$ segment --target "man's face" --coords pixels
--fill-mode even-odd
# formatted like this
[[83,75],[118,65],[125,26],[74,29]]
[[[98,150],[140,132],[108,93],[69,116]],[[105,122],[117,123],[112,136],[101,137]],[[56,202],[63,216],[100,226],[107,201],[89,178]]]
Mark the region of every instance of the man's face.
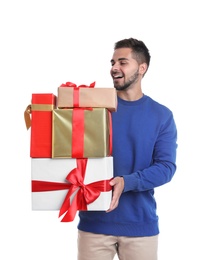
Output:
[[116,49],[113,54],[113,56],[111,60],[112,67],[110,71],[110,73],[113,79],[114,87],[118,90],[124,90],[130,87],[130,88],[134,86],[139,80],[139,65],[136,60],[132,58],[132,53],[130,48],[119,48],[121,49]]

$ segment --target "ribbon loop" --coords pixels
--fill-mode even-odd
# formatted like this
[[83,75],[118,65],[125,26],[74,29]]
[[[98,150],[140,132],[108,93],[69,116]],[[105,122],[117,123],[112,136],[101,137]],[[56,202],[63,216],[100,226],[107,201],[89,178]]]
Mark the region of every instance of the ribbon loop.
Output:
[[24,113],[24,117],[27,130],[31,127],[31,120],[30,116],[31,112],[31,105],[28,105],[25,110]]
[[88,86],[83,84],[78,86],[74,83],[70,82],[66,82],[64,85],[64,83],[59,86],[62,87],[70,87],[77,88],[84,87],[91,88],[95,87],[95,82],[92,83]]

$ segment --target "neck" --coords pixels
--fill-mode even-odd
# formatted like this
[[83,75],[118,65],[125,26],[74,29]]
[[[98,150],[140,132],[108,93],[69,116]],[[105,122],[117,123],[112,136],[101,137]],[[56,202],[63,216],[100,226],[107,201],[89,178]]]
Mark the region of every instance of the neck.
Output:
[[117,94],[121,99],[129,101],[135,101],[143,97],[143,94],[141,88],[140,90],[136,91],[138,92],[129,90],[127,91],[117,91]]

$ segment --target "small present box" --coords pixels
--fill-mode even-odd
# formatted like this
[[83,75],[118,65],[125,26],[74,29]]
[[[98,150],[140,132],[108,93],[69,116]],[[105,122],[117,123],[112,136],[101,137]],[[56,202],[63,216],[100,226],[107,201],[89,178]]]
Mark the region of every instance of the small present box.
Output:
[[74,219],[77,210],[87,210],[106,211],[110,205],[112,194],[112,188],[109,183],[113,176],[113,157],[102,157],[104,158],[84,159],[60,159],[38,158],[31,158],[31,165],[32,189],[32,210],[60,210],[59,216],[65,215],[62,221],[66,222]]
[[76,108],[71,109],[54,109],[53,112],[52,139],[52,158],[87,158],[102,157],[111,156],[112,152],[112,124],[111,113],[108,109],[104,108],[96,108],[88,109]]
[[30,157],[35,158],[51,158],[52,154],[52,111],[55,107],[56,105],[56,101],[57,97],[53,94],[49,93],[43,94],[45,93],[41,94],[32,94],[31,107],[31,126],[30,149]]
[[60,108],[86,107],[105,108],[109,109],[111,111],[116,111],[117,107],[117,96],[116,89],[114,88],[94,88],[94,84],[89,87],[84,85],[78,86],[78,88],[75,84],[68,82],[66,84],[62,84],[58,89],[58,94],[57,107]]

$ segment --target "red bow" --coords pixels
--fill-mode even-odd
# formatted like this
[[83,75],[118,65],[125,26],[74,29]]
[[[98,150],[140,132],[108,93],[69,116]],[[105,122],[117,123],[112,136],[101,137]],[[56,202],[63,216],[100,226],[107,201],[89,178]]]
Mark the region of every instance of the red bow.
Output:
[[89,86],[85,85],[83,85],[83,84],[78,86],[75,84],[71,82],[66,82],[65,84],[61,84],[60,88],[61,87],[72,87],[76,88],[83,87],[93,88],[95,86],[95,82],[91,83]]
[[[106,180],[94,182],[86,185],[83,182],[85,174],[86,169],[87,159],[77,159],[77,168],[73,169],[68,175],[66,179],[71,183],[72,183],[73,187],[71,191],[69,191],[62,205],[60,210],[59,217],[66,213],[62,220],[62,222],[68,222],[73,220],[78,209],[79,210],[87,210],[87,205],[91,203],[97,199],[102,191],[110,191],[112,188],[109,183],[110,180]],[[74,195],[74,197],[71,202],[70,200],[72,195]]]

